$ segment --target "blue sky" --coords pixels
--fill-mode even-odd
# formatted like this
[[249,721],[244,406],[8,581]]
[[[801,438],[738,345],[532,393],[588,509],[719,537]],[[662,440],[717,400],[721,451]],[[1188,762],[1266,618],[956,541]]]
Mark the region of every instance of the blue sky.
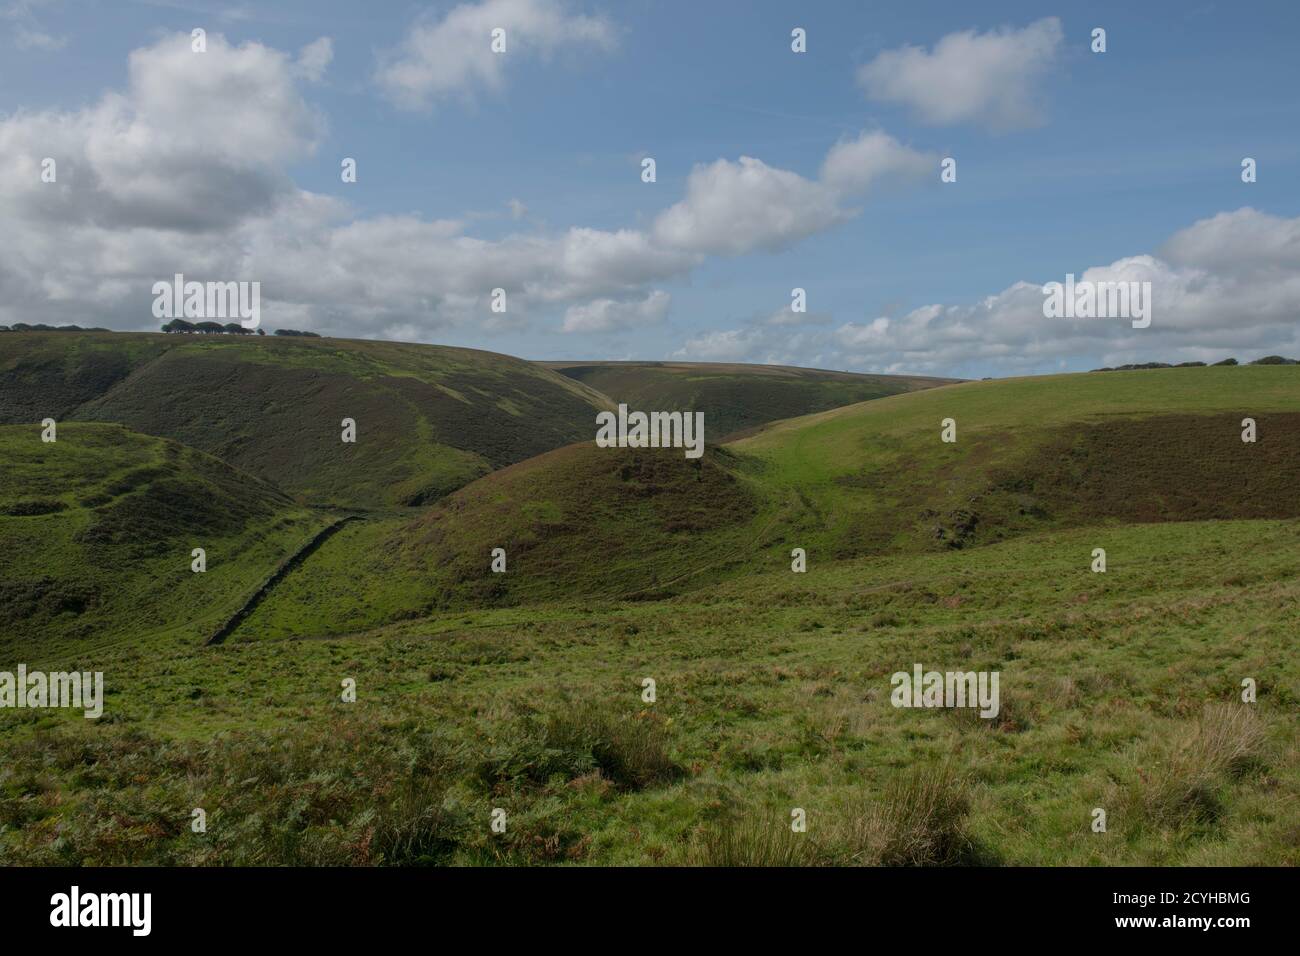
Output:
[[[1157,3],[588,3],[557,0],[489,0],[476,4],[0,2],[0,210],[4,232],[28,237],[0,269],[0,321],[74,321],[123,329],[152,328],[150,284],[178,269],[195,278],[261,280],[267,325],[481,347],[528,357],[768,361],[836,368],[978,376],[1082,369],[1121,362],[1299,354],[1300,214],[1295,4]],[[1042,283],[1093,268],[1154,282],[1155,322],[1140,334],[1121,320],[1069,328],[1034,314]],[[883,135],[902,158],[859,188],[825,191],[827,154],[865,134]],[[65,160],[58,203],[31,183],[32,164],[54,154]],[[485,53],[493,15],[507,27],[507,53]],[[206,61],[184,56],[192,27],[208,31]],[[486,295],[499,285],[512,297],[506,316],[490,313]],[[789,314],[791,288],[807,289],[808,315]],[[939,158],[957,158],[957,182],[939,183]],[[358,182],[340,182],[340,158],[357,158]],[[791,28],[807,29],[807,53],[790,51]],[[1241,182],[1242,157],[1257,159],[1258,182]],[[658,182],[642,183],[640,158],[655,158]],[[1092,28],[1106,28],[1107,52],[1090,51]],[[761,235],[750,218],[756,208],[772,212]],[[680,203],[676,229],[661,218]],[[760,162],[742,176],[740,157]]]

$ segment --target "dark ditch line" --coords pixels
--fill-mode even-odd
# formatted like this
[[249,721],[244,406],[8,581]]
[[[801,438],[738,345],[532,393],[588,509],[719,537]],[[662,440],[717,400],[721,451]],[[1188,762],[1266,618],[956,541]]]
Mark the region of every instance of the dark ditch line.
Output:
[[235,613],[204,642],[204,646],[210,646],[222,643],[252,612],[272,589],[288,574],[299,566],[327,540],[347,523],[364,519],[363,515],[349,515],[336,520],[318,532],[292,555],[283,561],[273,574],[259,587]]

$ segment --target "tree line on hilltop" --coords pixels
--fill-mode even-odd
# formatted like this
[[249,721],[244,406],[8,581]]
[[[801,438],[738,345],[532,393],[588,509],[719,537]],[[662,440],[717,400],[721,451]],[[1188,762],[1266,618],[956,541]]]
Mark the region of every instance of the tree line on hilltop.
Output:
[[[260,328],[255,330],[247,329],[237,323],[228,323],[224,324],[208,321],[192,323],[182,319],[174,319],[161,326],[163,333],[205,334],[266,335],[265,331]],[[53,326],[40,323],[32,324],[19,322],[11,325],[0,324],[0,332],[111,332],[115,330],[101,327],[83,327],[76,325]],[[319,337],[319,333],[283,328],[275,330],[272,334],[279,336]]]

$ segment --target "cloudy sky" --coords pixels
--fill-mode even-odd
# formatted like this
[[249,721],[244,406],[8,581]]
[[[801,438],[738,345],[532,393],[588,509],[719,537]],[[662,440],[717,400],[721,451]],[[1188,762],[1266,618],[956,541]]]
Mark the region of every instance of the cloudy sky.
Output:
[[[188,279],[260,281],[264,324],[346,336],[470,345],[529,357],[747,361],[970,377],[1082,369],[1131,361],[1300,356],[1300,107],[1294,46],[1300,11],[1294,3],[926,3],[524,0],[436,3],[0,0],[0,320],[154,329],[152,283],[181,271]],[[1044,319],[1041,285],[1067,275],[1153,282],[1153,321]],[[957,182],[939,182],[944,157],[957,159]],[[1256,160],[1258,182],[1242,183],[1242,158]],[[507,312],[491,312],[492,289],[506,289]],[[1093,28],[1106,28],[1106,53],[1091,52]],[[791,51],[793,28],[806,29],[807,53]],[[807,312],[791,311],[793,288],[806,289]],[[343,159],[356,159],[357,182],[342,182]],[[43,159],[56,159],[57,181],[42,182]],[[206,30],[206,52],[193,52],[192,29]],[[493,29],[505,29],[505,53],[492,52]],[[642,182],[644,158],[655,159],[656,182]]]

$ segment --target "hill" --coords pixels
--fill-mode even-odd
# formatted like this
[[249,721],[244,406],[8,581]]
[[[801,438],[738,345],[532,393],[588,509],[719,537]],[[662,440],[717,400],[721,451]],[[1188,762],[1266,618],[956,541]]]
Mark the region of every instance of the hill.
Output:
[[[415,518],[375,522],[342,533],[288,580],[240,632],[243,637],[357,630],[440,609],[603,597],[663,598],[747,574],[789,567],[791,549],[804,548],[810,562],[874,555],[968,549],[1046,530],[1171,521],[1300,517],[1300,374],[1291,367],[1261,366],[1131,372],[1121,379],[1083,374],[965,383],[882,399],[776,424],[688,461],[679,450],[602,449],[585,442],[495,473],[461,490]],[[490,551],[499,546],[508,552],[507,573],[489,573]],[[1241,419],[1256,418],[1259,441],[1242,443]],[[944,418],[956,419],[956,443],[940,441]]]
[[[952,385],[775,424],[690,461],[678,452],[567,446],[476,480],[420,514],[379,514],[346,525],[275,586],[222,645],[200,642],[337,515],[299,510],[280,493],[196,451],[109,425],[63,424],[58,444],[42,445],[33,425],[2,428],[1,563],[20,585],[6,594],[0,651],[35,668],[102,668],[109,688],[104,718],[88,722],[77,711],[0,710],[0,864],[732,864],[1293,865],[1298,861],[1295,630],[1300,624],[1295,367],[1264,366],[1050,377]],[[998,714],[987,721],[961,708],[893,708],[890,675],[920,665],[1000,674]],[[194,540],[213,542],[206,575],[187,570]],[[190,830],[193,807],[214,808],[206,834]],[[789,550],[808,548],[807,573],[791,574]],[[508,549],[506,574],[487,570],[494,546]],[[791,807],[807,811],[809,832],[791,834]],[[1240,442],[1241,418],[1257,419],[1258,442]],[[505,834],[484,825],[497,806],[509,814]],[[1108,549],[1107,573],[1089,569],[1094,547]],[[956,418],[957,442],[940,442],[940,422]],[[1109,815],[1106,833],[1090,830],[1096,807]],[[1246,677],[1259,699],[1241,702]]]
[[873,375],[783,366],[676,362],[547,362],[541,363],[634,409],[668,411],[704,411],[708,440],[721,442],[733,434],[772,421],[800,416],[850,404],[957,381],[949,379],[909,376]]
[[[0,423],[36,422],[46,417],[118,423],[140,433],[175,439],[266,480],[306,502],[368,507],[420,504],[435,499],[490,471],[591,435],[596,411],[609,405],[603,396],[556,373],[520,359],[476,350],[398,343],[290,337],[211,337],[152,334],[6,333],[0,340]],[[357,442],[341,442],[344,418],[356,421]]]
[[[132,645],[145,634],[173,630],[194,645],[279,563],[326,522],[266,483],[179,443],[135,433],[116,425],[67,422],[58,426],[56,442],[42,442],[40,425],[0,426],[0,565],[6,570],[0,583],[0,646],[11,655],[49,652],[52,641],[71,640],[80,648],[123,640]],[[191,570],[193,548],[206,551],[206,572]]]
[[[1133,371],[1121,376],[1074,374],[964,383],[776,424],[731,446],[734,452],[759,459],[770,494],[796,501],[789,523],[824,553],[846,556],[885,550],[943,549],[988,543],[1034,529],[1115,522],[1284,517],[1300,514],[1300,404],[1300,376],[1290,367],[1254,366]],[[1243,443],[1241,423],[1246,416],[1257,420],[1258,442]],[[942,421],[950,417],[956,424],[956,443],[941,442]]]

